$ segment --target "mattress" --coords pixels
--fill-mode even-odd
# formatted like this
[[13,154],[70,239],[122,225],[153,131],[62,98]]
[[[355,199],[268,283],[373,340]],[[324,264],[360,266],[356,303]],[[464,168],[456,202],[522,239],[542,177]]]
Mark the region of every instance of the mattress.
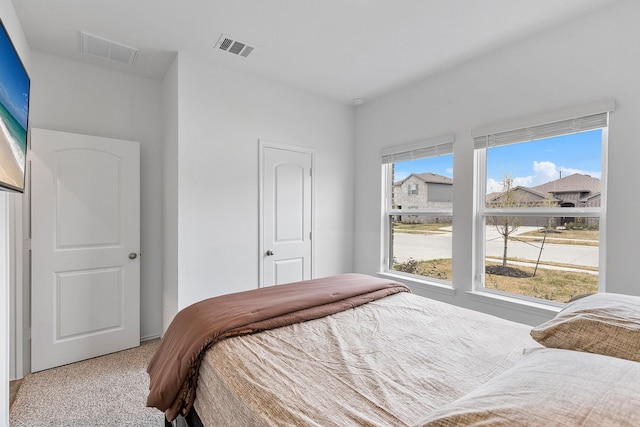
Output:
[[406,293],[401,293],[326,317],[245,336],[230,338],[218,343],[206,352],[202,362],[194,407],[205,426],[261,426],[284,425],[325,426],[398,426],[411,425],[432,411],[464,395],[510,367],[522,357],[524,349],[540,347],[529,335],[530,327],[481,313]]

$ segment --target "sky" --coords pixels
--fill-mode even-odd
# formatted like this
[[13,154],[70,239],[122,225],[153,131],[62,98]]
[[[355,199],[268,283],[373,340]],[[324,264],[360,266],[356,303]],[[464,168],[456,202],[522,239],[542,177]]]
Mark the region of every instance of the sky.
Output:
[[29,86],[29,79],[21,63],[19,58],[16,54],[8,37],[1,25],[0,27],[0,101],[11,113],[18,122],[26,129],[27,123],[27,113]]
[[[597,130],[492,148],[487,151],[487,193],[501,191],[503,178],[508,175],[512,177],[514,181],[513,186],[521,186],[532,187],[576,173],[586,174],[596,178],[601,178],[602,156],[602,130]],[[395,162],[395,181],[406,178],[410,173],[418,173],[431,172],[453,178],[453,155],[448,155],[403,162]]]

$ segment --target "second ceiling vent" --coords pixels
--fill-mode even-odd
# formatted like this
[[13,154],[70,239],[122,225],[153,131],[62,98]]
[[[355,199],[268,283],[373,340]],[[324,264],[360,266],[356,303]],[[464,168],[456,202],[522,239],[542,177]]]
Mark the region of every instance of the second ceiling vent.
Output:
[[242,42],[235,40],[226,34],[222,34],[217,43],[216,42],[216,47],[224,51],[237,55],[244,57],[248,57],[254,49],[254,47]]
[[138,53],[138,49],[100,37],[80,30],[80,41],[81,53],[87,55],[125,64],[130,66],[134,65]]

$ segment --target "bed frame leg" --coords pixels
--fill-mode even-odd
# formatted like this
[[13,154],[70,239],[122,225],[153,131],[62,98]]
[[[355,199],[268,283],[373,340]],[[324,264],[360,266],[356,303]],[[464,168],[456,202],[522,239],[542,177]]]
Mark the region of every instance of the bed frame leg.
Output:
[[166,416],[164,419],[164,427],[204,427],[202,423],[193,408],[190,413],[186,417],[179,415],[171,422],[167,421]]

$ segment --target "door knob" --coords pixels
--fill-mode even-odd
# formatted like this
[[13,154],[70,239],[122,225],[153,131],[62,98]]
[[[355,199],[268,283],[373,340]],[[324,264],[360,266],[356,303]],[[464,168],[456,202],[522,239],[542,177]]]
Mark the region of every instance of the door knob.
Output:
[[129,259],[133,260],[137,258],[137,253],[133,252],[131,252],[131,254],[130,252],[128,256],[129,258]]
[[274,254],[274,252],[273,251],[269,249],[269,250],[266,251],[266,255],[269,256],[273,256]]

